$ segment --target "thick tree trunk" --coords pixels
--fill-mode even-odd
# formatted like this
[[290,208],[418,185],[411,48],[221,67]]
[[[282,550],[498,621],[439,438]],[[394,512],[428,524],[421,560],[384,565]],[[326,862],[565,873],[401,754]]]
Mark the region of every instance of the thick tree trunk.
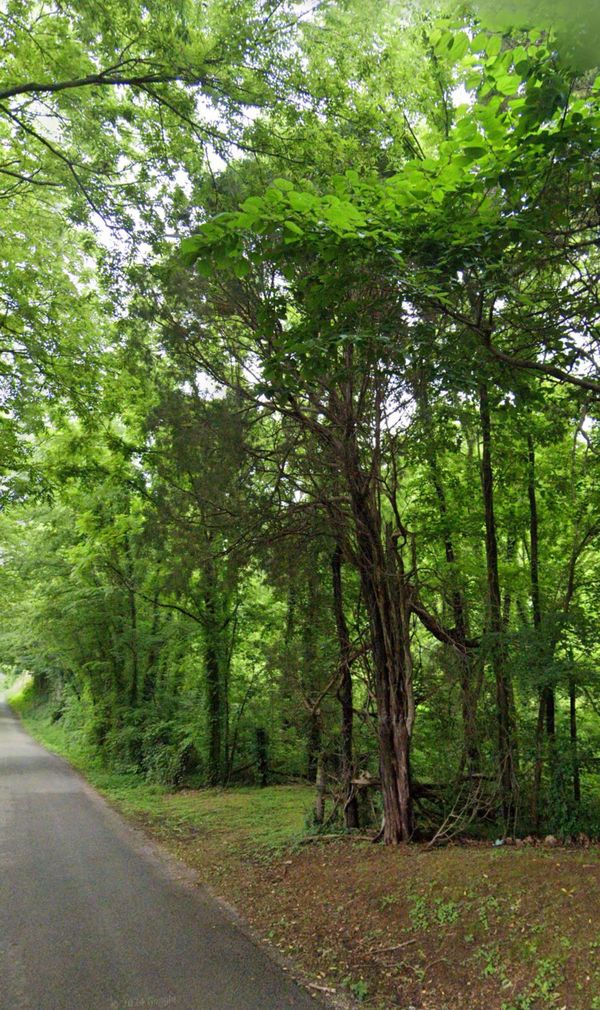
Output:
[[377,710],[380,771],[385,823],[383,833],[384,841],[388,844],[410,841],[414,828],[410,764],[410,746],[414,715],[414,706],[409,631],[409,600],[396,543],[400,532],[389,530],[385,547],[382,541],[381,518],[369,476],[361,472],[355,438],[351,436],[346,440],[345,472],[351,500],[356,540],[356,555],[362,592],[369,618]]
[[502,610],[498,563],[498,550],[494,504],[494,483],[492,457],[492,441],[488,391],[487,386],[483,383],[480,387],[479,405],[482,436],[482,453],[481,472],[485,525],[485,540],[488,592],[488,620],[491,637],[491,660],[496,686],[496,700],[498,731],[499,766],[504,822],[509,829],[513,826],[516,804],[517,785],[515,763],[515,738],[511,704],[511,687],[503,636]]
[[351,669],[351,645],[343,605],[342,566],[342,552],[338,544],[332,556],[332,581],[334,608],[339,648],[339,681],[338,696],[340,701],[342,721],[341,732],[342,742],[341,761],[342,784],[344,800],[344,817],[346,828],[359,828],[358,803],[353,784],[354,772],[353,739],[353,691]]

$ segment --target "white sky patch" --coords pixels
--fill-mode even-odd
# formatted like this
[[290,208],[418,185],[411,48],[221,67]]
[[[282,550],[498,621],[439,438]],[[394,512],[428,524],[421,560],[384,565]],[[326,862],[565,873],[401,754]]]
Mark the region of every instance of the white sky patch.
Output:
[[455,108],[464,105],[472,106],[474,102],[473,94],[466,89],[463,83],[460,83],[452,89],[451,95],[453,104]]

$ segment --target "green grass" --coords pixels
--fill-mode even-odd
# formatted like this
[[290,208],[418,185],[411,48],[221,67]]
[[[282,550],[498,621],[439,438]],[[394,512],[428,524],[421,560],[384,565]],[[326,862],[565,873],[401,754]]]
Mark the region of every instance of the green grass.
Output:
[[31,684],[24,682],[9,694],[9,701],[31,735],[50,750],[67,759],[97,790],[126,815],[153,827],[169,838],[203,836],[229,850],[276,851],[296,840],[304,833],[307,815],[314,798],[311,787],[300,785],[273,786],[262,789],[251,787],[171,791],[164,786],[146,781],[139,775],[106,767],[95,753],[67,732],[61,721],[52,721],[49,706],[33,698]]

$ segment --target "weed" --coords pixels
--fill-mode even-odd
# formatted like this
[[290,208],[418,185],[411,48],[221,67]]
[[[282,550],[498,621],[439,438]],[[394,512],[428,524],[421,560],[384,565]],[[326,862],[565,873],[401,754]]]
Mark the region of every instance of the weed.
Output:
[[424,896],[420,895],[412,896],[409,911],[409,915],[412,925],[415,930],[425,930],[429,928],[430,922],[430,912],[427,900]]
[[445,901],[438,899],[435,904],[435,918],[439,924],[453,924],[458,920],[460,912],[460,903],[451,900]]
[[353,981],[351,977],[349,976],[343,979],[343,984],[347,986],[352,995],[360,1002],[364,1002],[367,998],[369,993],[369,988],[367,983],[362,979]]
[[391,907],[397,903],[399,899],[397,895],[390,894],[386,894],[381,897],[380,902],[381,910]]

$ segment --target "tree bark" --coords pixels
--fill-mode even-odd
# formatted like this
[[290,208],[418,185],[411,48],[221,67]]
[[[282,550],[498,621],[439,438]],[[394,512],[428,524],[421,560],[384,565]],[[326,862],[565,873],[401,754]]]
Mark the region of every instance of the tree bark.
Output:
[[410,598],[404,579],[400,554],[397,549],[397,537],[390,528],[384,546],[381,516],[370,476],[361,471],[355,433],[350,429],[345,440],[344,469],[351,502],[356,541],[356,560],[360,578],[362,594],[368,612],[375,677],[380,773],[385,822],[383,832],[384,843],[391,844],[409,841],[413,835],[414,823],[410,763],[410,748],[414,714],[414,702],[412,686],[412,666],[409,636]]
[[215,582],[215,575],[211,559],[207,559],[204,566],[203,583],[204,619],[203,621],[205,674],[208,730],[207,780],[211,786],[222,784],[225,778],[224,731],[224,722],[226,710],[224,695],[222,625],[221,616],[219,612]]
[[[304,683],[304,690],[309,698],[319,681],[317,666],[318,653],[317,646],[317,623],[319,602],[318,593],[318,573],[316,565],[309,568],[306,584],[306,608],[304,616],[302,634],[302,656],[304,673],[301,679]],[[322,746],[322,735],[321,714],[318,706],[314,706],[310,708],[307,742],[307,777],[313,783],[316,779],[319,758]]]
[[[474,672],[477,658],[466,646],[468,635],[466,612],[463,596],[459,589],[454,584],[451,594],[451,604],[457,648],[453,649],[458,668],[461,697],[461,709],[463,732],[463,759],[460,765],[465,765],[469,775],[477,774],[481,768],[481,758],[478,739],[477,712],[479,693],[477,682]],[[441,516],[444,527],[444,547],[446,560],[451,569],[453,581],[455,581],[456,552],[447,524],[448,520],[446,497],[437,466],[436,457],[433,453],[430,457],[434,486]]]
[[332,555],[332,581],[334,608],[339,648],[339,684],[338,695],[341,706],[342,724],[341,728],[342,746],[341,761],[342,783],[344,802],[344,819],[346,827],[350,829],[359,827],[358,803],[353,784],[354,772],[353,737],[353,691],[351,669],[351,645],[343,605],[342,566],[342,552],[339,544]]
[[449,519],[446,495],[438,461],[431,421],[426,377],[421,374],[416,390],[423,427],[427,436],[427,459],[436,496],[443,533],[444,551],[450,574],[451,584],[450,593],[445,593],[445,601],[453,613],[455,645],[452,650],[458,673],[461,701],[461,712],[463,732],[463,751],[460,764],[459,775],[466,768],[468,775],[476,775],[481,769],[481,759],[477,718],[477,710],[482,678],[475,675],[479,658],[476,652],[467,648],[467,640],[469,636],[467,610],[463,594],[457,583],[456,572],[457,559]]

